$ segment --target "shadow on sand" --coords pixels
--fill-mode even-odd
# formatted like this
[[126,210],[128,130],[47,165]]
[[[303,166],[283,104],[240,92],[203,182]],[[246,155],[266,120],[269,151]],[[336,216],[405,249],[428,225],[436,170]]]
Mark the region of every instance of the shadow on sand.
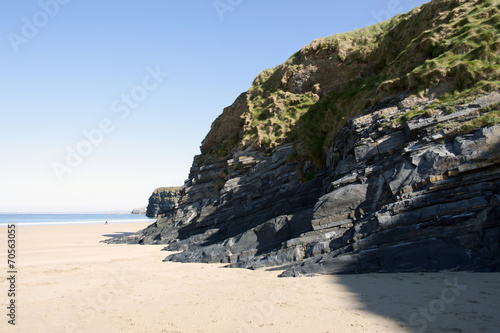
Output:
[[[500,274],[494,273],[442,272],[444,273],[400,273],[382,274],[340,275],[334,276],[335,283],[339,283],[347,287],[349,291],[355,294],[359,301],[357,307],[393,321],[397,323],[402,332],[468,332],[499,332],[500,324],[500,317],[498,311],[500,304]],[[380,332],[385,331],[382,325]]]
[[117,233],[104,234],[101,236],[108,238],[116,238],[125,237],[131,235],[136,234],[136,232],[115,232]]

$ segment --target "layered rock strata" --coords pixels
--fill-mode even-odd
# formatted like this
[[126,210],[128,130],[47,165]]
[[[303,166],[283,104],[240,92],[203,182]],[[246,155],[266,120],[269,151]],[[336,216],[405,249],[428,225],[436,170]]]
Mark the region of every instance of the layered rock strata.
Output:
[[[447,269],[499,271],[500,264],[500,125],[481,128],[466,134],[456,133],[460,125],[499,104],[500,94],[492,93],[470,104],[458,106],[453,114],[440,111],[432,116],[419,116],[399,125],[398,120],[411,98],[402,99],[398,104],[369,109],[365,114],[349,120],[330,146],[326,167],[317,171],[312,180],[301,179],[296,173],[307,174],[312,165],[307,163],[298,171],[299,164],[293,162],[294,149],[291,144],[281,146],[268,153],[250,149],[233,153],[230,159],[195,157],[189,178],[182,189],[177,208],[168,212],[154,224],[137,234],[120,240],[131,243],[166,244],[167,251],[181,251],[166,257],[166,261],[227,263],[232,267],[254,268],[275,266],[284,271],[283,276],[310,274],[411,271],[433,271]],[[431,104],[431,99],[416,99],[420,106]]]
[[163,187],[155,190],[150,197],[148,205],[145,212],[146,216],[151,218],[158,217],[176,208],[177,201],[179,200],[180,195],[179,190],[180,192],[180,187]]
[[226,263],[230,267],[258,268],[267,267],[283,271],[282,276],[346,273],[453,270],[500,271],[500,73],[499,6],[497,2],[478,0],[433,0],[405,14],[367,28],[319,39],[304,47],[282,64],[259,74],[248,91],[240,95],[214,122],[201,147],[201,155],[195,157],[188,179],[180,190],[177,203],[156,191],[150,200],[147,216],[159,216],[157,222],[134,235],[107,241],[147,244],[166,244],[165,250],[177,252],[167,256],[166,261]]

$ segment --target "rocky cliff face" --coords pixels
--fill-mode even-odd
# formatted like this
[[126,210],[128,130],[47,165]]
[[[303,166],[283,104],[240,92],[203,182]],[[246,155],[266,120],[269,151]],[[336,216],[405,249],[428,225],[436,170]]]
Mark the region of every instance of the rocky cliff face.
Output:
[[[336,139],[330,150],[329,176],[323,193],[312,210],[311,231],[294,240],[290,240],[276,254],[289,248],[302,249],[306,260],[288,267],[283,276],[317,273],[354,273],[367,272],[434,271],[449,269],[500,271],[500,125],[481,128],[470,132],[457,134],[456,128],[487,110],[487,106],[500,101],[500,94],[494,93],[467,105],[458,106],[452,114],[440,113],[430,117],[419,117],[397,126],[384,126],[404,109],[405,99],[399,105],[382,108],[351,120]],[[431,103],[423,98],[419,103]]]
[[[497,4],[486,1],[434,1],[406,15],[384,24],[385,29],[367,37],[361,49],[355,49],[353,39],[347,40],[342,35],[329,44],[324,41],[314,43],[300,51],[301,63],[297,56],[274,71],[261,74],[249,91],[239,97],[214,123],[202,146],[202,154],[196,157],[175,209],[165,210],[157,222],[134,235],[108,241],[115,242],[166,244],[166,250],[180,252],[167,256],[166,261],[226,263],[232,267],[275,267],[283,271],[282,276],[362,272],[431,271],[446,269],[500,270],[500,95],[498,91],[498,75],[492,68],[486,75],[483,70],[491,59],[484,59],[468,77],[475,78],[463,88],[460,82],[465,77],[453,71],[423,75],[418,66],[424,66],[433,56],[424,45],[414,45],[415,40],[434,30],[453,35],[453,29],[460,30],[461,25],[448,29],[447,23],[462,22],[465,17],[470,24],[480,8],[482,22],[498,16]],[[379,69],[368,61],[380,50],[369,42],[378,38],[386,45],[399,35],[397,29],[414,22],[426,22],[430,25],[410,30],[418,36],[406,36],[415,52],[412,60],[424,62],[411,70],[400,63],[408,49],[403,44],[396,61]],[[397,83],[389,82],[374,72],[395,74],[400,68],[413,74]],[[458,49],[436,51],[436,57],[447,57]],[[354,96],[349,111],[334,113]],[[359,90],[346,91],[340,96],[336,89],[359,86]],[[369,53],[350,61],[352,54],[361,50]],[[422,80],[422,86],[414,87],[415,76]],[[316,134],[310,135],[316,118]],[[496,45],[492,54],[498,58]],[[378,95],[374,100],[368,92]],[[492,29],[498,33],[498,23]]]
[[134,208],[131,212],[131,214],[136,215],[145,215],[147,211],[147,207],[142,207],[138,208]]
[[174,209],[175,209],[177,201],[179,200],[180,194],[180,187],[163,187],[155,190],[152,194],[149,199],[149,203],[146,209],[145,213],[147,217],[158,217]]

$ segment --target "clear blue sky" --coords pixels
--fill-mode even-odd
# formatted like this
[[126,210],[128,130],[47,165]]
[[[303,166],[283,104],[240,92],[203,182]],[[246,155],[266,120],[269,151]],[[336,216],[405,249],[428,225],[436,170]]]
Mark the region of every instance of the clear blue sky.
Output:
[[314,39],[367,26],[396,14],[405,12],[425,2],[421,0],[362,0],[358,1],[304,0],[207,0],[189,1],[173,0],[121,1],[71,0],[3,1],[0,5],[0,139],[2,144],[0,170],[0,212],[83,212],[129,210],[146,204],[149,196],[156,187],[182,185],[188,175],[193,156],[199,153],[199,147],[213,120],[242,92],[247,90],[258,72],[284,62],[289,56]]

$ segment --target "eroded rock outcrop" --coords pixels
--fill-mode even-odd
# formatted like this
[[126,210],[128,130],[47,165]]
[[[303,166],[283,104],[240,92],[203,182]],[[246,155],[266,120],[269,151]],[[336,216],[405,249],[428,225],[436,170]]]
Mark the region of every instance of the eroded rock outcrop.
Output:
[[[500,271],[500,125],[482,128],[465,134],[457,134],[456,128],[481,111],[481,105],[500,102],[500,94],[494,93],[476,103],[460,106],[458,111],[449,115],[437,114],[432,117],[419,117],[403,125],[383,127],[383,123],[392,122],[397,114],[398,106],[384,108],[353,119],[337,138],[330,152],[330,181],[314,209],[310,235],[316,235],[312,242],[296,239],[306,255],[303,262],[291,265],[281,276],[289,276],[316,273],[356,273],[365,272],[434,271],[449,269]],[[319,235],[330,235],[324,240],[318,240]]]
[[[230,159],[203,160],[196,157],[176,210],[172,210],[150,227],[125,240],[134,243],[167,243],[166,251],[183,251],[169,256],[165,260],[185,262],[219,262],[246,268],[277,266],[287,270],[281,276],[308,274],[411,271],[429,271],[447,269],[500,270],[500,125],[482,128],[462,135],[455,132],[459,124],[484,111],[488,105],[498,105],[500,94],[494,93],[474,103],[457,107],[460,111],[446,115],[442,112],[432,117],[418,117],[405,124],[392,125],[404,110],[397,105],[374,109],[349,121],[336,138],[330,149],[328,165],[317,173],[312,181],[302,181],[296,176],[298,164],[289,161],[295,150],[292,145],[281,146],[269,154],[249,150],[234,153]],[[432,99],[420,102],[427,105]],[[453,128],[444,126],[453,123]]]
[[138,208],[134,208],[131,212],[131,214],[136,215],[145,215],[147,211],[147,207],[142,207]]
[[163,187],[155,190],[152,194],[149,199],[149,203],[147,207],[145,212],[146,216],[152,218],[157,217],[170,211],[175,209],[177,201],[179,200],[180,194],[180,187]]
[[[430,2],[406,15],[368,30],[372,35],[365,37],[359,32],[316,41],[301,50],[283,65],[259,75],[250,90],[242,95],[217,118],[202,145],[202,154],[195,157],[187,180],[181,189],[177,203],[160,208],[161,194],[157,192],[150,204],[152,214],[161,214],[157,222],[134,235],[107,241],[146,244],[166,244],[165,250],[177,252],[167,256],[166,261],[227,263],[231,267],[257,268],[268,267],[283,271],[282,276],[346,273],[457,270],[500,271],[500,99],[498,75],[489,64],[498,54],[497,41],[492,42],[491,53],[484,57],[477,49],[458,48],[461,25],[470,23],[464,34],[471,31],[471,22],[481,22],[491,27],[492,2],[443,0]],[[476,60],[473,70],[464,63],[441,69],[448,56],[455,59],[459,54]],[[450,43],[438,44],[439,36],[448,36]]]

